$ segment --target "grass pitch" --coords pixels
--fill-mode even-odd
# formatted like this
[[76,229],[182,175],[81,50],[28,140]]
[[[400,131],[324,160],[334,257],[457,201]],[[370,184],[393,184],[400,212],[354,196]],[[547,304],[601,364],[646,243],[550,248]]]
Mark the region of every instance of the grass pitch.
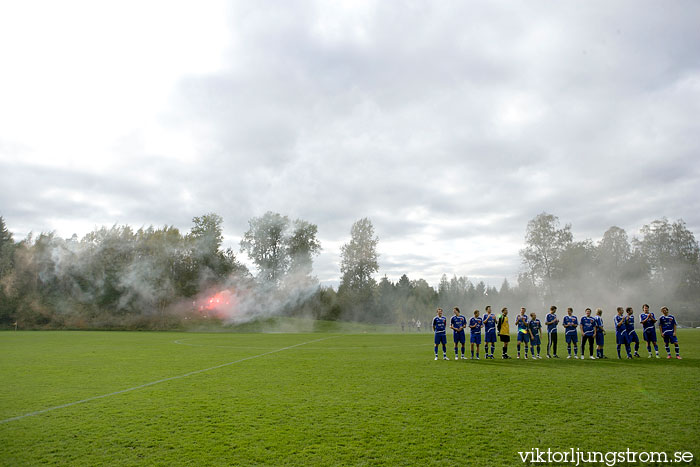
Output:
[[[533,449],[611,451],[692,451],[697,466],[700,453],[700,330],[683,330],[678,332],[683,360],[647,359],[644,345],[641,359],[618,361],[610,335],[606,351],[611,360],[500,360],[500,344],[494,361],[433,361],[432,334],[343,334],[333,333],[277,334],[109,332],[1,332],[0,342],[0,465],[416,465],[523,465],[517,452]],[[455,357],[448,344],[448,357]]]

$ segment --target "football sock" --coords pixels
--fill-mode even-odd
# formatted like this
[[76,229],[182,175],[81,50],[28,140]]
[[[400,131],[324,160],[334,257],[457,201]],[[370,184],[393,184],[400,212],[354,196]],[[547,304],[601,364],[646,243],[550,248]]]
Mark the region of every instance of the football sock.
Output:
[[679,356],[679,345],[677,344],[675,344],[675,350],[676,356]]
[[438,354],[438,347],[439,346],[435,345],[434,350],[435,355],[437,358]]
[[621,358],[621,344],[617,344],[617,348],[618,358]]
[[670,347],[671,346],[666,345],[665,348],[668,355],[670,355],[671,354]]

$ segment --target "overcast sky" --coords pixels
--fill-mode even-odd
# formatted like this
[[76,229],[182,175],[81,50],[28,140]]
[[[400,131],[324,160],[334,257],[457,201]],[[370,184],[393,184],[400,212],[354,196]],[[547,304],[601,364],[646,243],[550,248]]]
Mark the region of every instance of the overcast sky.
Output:
[[609,226],[618,225],[634,236],[641,226],[663,216],[683,219],[700,238],[700,2],[683,2],[449,2],[437,1],[222,2],[125,1],[111,2],[3,2],[0,6],[0,213],[18,240],[31,231],[55,231],[59,236],[82,235],[100,225],[174,225],[188,232],[192,217],[213,211],[224,217],[225,243],[236,250],[250,218],[270,210],[317,224],[323,249],[314,272],[325,284],[338,282],[341,245],[348,241],[352,222],[369,216],[379,237],[380,272],[395,280],[403,273],[436,284],[443,273],[462,275],[497,286],[517,276],[527,221],[544,210],[573,225],[574,238],[598,240]]

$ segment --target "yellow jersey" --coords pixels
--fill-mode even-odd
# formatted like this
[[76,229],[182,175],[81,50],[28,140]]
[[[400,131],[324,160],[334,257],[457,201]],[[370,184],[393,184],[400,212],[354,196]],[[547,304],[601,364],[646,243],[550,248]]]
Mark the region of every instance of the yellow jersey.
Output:
[[508,335],[510,334],[509,327],[508,316],[503,315],[499,316],[499,321],[501,321],[501,327],[500,325],[499,335]]

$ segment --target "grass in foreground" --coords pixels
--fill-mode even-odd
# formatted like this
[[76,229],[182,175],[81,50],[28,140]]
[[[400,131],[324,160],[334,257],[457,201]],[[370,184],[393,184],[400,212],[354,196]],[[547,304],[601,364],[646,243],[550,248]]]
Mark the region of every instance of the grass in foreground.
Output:
[[[518,451],[540,448],[610,451],[692,451],[697,462],[700,451],[700,331],[679,331],[683,360],[588,361],[569,360],[515,361],[433,361],[431,334],[229,334],[94,332],[0,332],[0,420],[230,363],[237,363],[0,424],[0,465],[311,465],[521,465]],[[609,343],[605,352],[612,358],[615,346]]]

